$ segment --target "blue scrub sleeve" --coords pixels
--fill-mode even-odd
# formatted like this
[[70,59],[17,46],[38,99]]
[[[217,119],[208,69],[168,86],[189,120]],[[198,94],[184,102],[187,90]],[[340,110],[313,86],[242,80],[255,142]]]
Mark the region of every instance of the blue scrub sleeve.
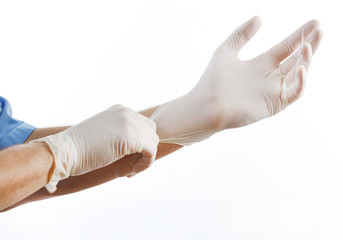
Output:
[[8,101],[4,98],[0,96],[0,150],[7,147],[18,144],[22,144],[28,137],[28,136],[37,128],[20,120],[14,119],[12,116],[12,110],[10,105]]

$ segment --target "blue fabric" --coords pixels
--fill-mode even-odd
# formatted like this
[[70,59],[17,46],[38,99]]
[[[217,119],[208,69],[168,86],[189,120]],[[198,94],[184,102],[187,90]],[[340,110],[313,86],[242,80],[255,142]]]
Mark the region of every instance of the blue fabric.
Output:
[[20,120],[17,120],[12,117],[12,110],[10,105],[8,101],[4,98],[0,96],[0,150],[7,147],[18,144],[22,144],[28,137],[28,136],[37,128]]

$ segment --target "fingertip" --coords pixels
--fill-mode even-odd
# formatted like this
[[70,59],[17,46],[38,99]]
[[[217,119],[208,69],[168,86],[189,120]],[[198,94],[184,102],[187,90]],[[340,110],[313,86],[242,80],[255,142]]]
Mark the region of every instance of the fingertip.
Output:
[[239,50],[256,34],[259,29],[261,24],[261,20],[259,16],[254,16],[235,29],[229,37],[230,38],[227,38],[225,42],[225,46],[230,46],[228,47],[236,53],[238,53]]
[[306,69],[304,65],[300,65],[296,68],[296,72],[298,77],[302,77],[306,72]]
[[321,29],[317,28],[318,29],[313,30],[311,34],[310,34],[308,38],[309,38],[309,41],[306,42],[308,42],[316,40],[317,41],[321,39],[323,35],[323,31]]
[[310,35],[306,41],[311,45],[312,50],[312,54],[314,54],[318,48],[318,46],[319,46],[323,35],[323,31],[320,29],[315,29]]
[[323,30],[319,29],[317,29],[316,32],[318,37],[321,38],[322,38],[323,34],[324,34]]
[[317,19],[313,19],[308,22],[308,23],[311,27],[315,28],[319,28],[320,27],[320,23]]
[[318,47],[324,34],[323,30],[319,29],[316,29],[314,33],[314,39],[315,39],[317,43],[316,45],[316,49],[312,49],[315,50],[318,48]]
[[254,17],[253,16],[251,20],[257,24],[260,25],[262,22],[262,20],[260,16],[256,15]]
[[253,16],[255,17],[252,17],[250,21],[251,21],[252,27],[254,29],[256,30],[254,31],[258,31],[261,25],[262,21],[261,17],[257,16]]
[[254,16],[248,20],[238,28],[240,32],[245,34],[247,38],[246,41],[250,39],[259,29],[261,24],[261,18],[258,16]]

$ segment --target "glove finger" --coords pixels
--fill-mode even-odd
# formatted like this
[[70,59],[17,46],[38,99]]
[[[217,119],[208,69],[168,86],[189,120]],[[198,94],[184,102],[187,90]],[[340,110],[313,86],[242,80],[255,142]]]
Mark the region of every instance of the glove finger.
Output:
[[293,53],[304,41],[311,33],[311,32],[319,27],[319,22],[316,20],[311,20],[302,26],[288,37],[273,47],[268,51],[264,54],[268,55],[273,61],[278,64]]
[[321,29],[317,29],[313,31],[309,39],[309,41],[308,41],[311,46],[312,50],[312,54],[313,56],[316,52],[319,46],[323,36],[323,31]]
[[156,157],[157,149],[157,143],[151,138],[145,142],[145,146],[144,146],[140,157],[137,161],[133,166],[132,169],[133,173],[137,173],[143,171],[152,165]]
[[[321,31],[323,30],[317,29],[313,31],[306,40],[311,46],[312,51],[312,55],[314,55],[320,44],[322,38],[323,32]],[[300,50],[299,48],[295,54],[294,54],[288,59],[280,65],[280,71],[282,74],[286,74],[295,66]]]
[[149,157],[142,155],[140,159],[135,163],[132,169],[134,175],[145,170],[150,167],[153,163],[155,158]]
[[226,41],[227,45],[234,51],[237,53],[257,32],[259,29],[261,25],[261,18],[257,16],[255,16],[240,26],[230,35]]
[[123,177],[129,175],[127,174],[132,174],[132,170],[133,166],[138,160],[141,156],[143,154],[139,153],[134,153],[136,154],[127,155],[112,164],[115,165],[115,171],[116,177]]
[[307,68],[308,68],[311,61],[312,55],[311,47],[310,47],[309,43],[304,43],[301,47],[300,49],[298,58],[296,63],[292,70],[288,72],[288,73],[283,80],[285,85],[285,91],[287,103],[288,105],[300,98],[304,90]]
[[[155,161],[157,152],[157,148],[156,151],[155,158],[150,161],[149,162],[148,160],[149,164],[145,163],[143,159],[142,162],[144,163],[139,162],[138,163],[139,158],[136,159],[135,163],[138,162],[137,164],[139,166],[137,166],[138,168],[141,164],[142,169],[139,170],[142,171],[146,169],[151,166],[154,161]],[[159,143],[159,138],[157,134],[155,133],[151,135],[152,140],[154,143],[154,144],[158,145]],[[133,170],[133,167],[131,168],[133,172],[136,172],[134,173],[128,174],[127,177],[130,178],[135,176],[139,173],[134,171],[136,170]],[[141,153],[139,154],[143,155]],[[140,156],[142,157],[144,156]]]
[[295,76],[297,67],[301,65],[305,67],[305,70],[308,70],[309,66],[311,62],[312,57],[312,53],[311,46],[308,44],[310,43],[303,43],[299,50],[299,55],[298,53],[297,61],[295,65],[286,75],[284,79],[286,86],[290,86],[295,80],[296,74]]
[[306,70],[305,66],[301,65],[299,67],[298,65],[295,71],[295,80],[293,84],[289,86],[287,86],[287,98],[288,104],[291,104],[302,96],[305,87],[306,79]]

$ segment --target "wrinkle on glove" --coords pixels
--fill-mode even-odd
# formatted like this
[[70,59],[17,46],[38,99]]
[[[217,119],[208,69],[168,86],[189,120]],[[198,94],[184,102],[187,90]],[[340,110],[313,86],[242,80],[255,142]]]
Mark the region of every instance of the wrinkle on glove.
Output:
[[155,158],[159,139],[156,133],[156,125],[152,120],[141,115],[132,110],[120,105],[116,105],[60,133],[42,138],[33,142],[45,142],[49,147],[53,155],[55,168],[51,177],[45,187],[51,193],[55,192],[58,182],[71,176],[77,176],[108,165],[128,155],[139,153],[138,159],[132,167],[133,172],[140,172],[151,166]]
[[[168,133],[168,137],[162,137],[159,134],[160,138],[159,142],[161,143],[174,144],[182,146],[189,146],[194,143],[202,141],[210,137],[214,132],[210,131],[202,130],[196,130],[196,131],[181,133],[183,132],[175,132],[171,131]],[[157,123],[158,119],[162,119],[163,122],[163,116],[168,116],[168,111],[170,111],[168,104],[171,104],[167,102],[159,106],[155,111],[149,118],[153,120]],[[172,125],[174,124],[170,124],[170,130],[172,130]],[[173,123],[177,124],[177,121]],[[174,113],[174,117],[176,113]],[[179,116],[180,118],[183,116]]]

